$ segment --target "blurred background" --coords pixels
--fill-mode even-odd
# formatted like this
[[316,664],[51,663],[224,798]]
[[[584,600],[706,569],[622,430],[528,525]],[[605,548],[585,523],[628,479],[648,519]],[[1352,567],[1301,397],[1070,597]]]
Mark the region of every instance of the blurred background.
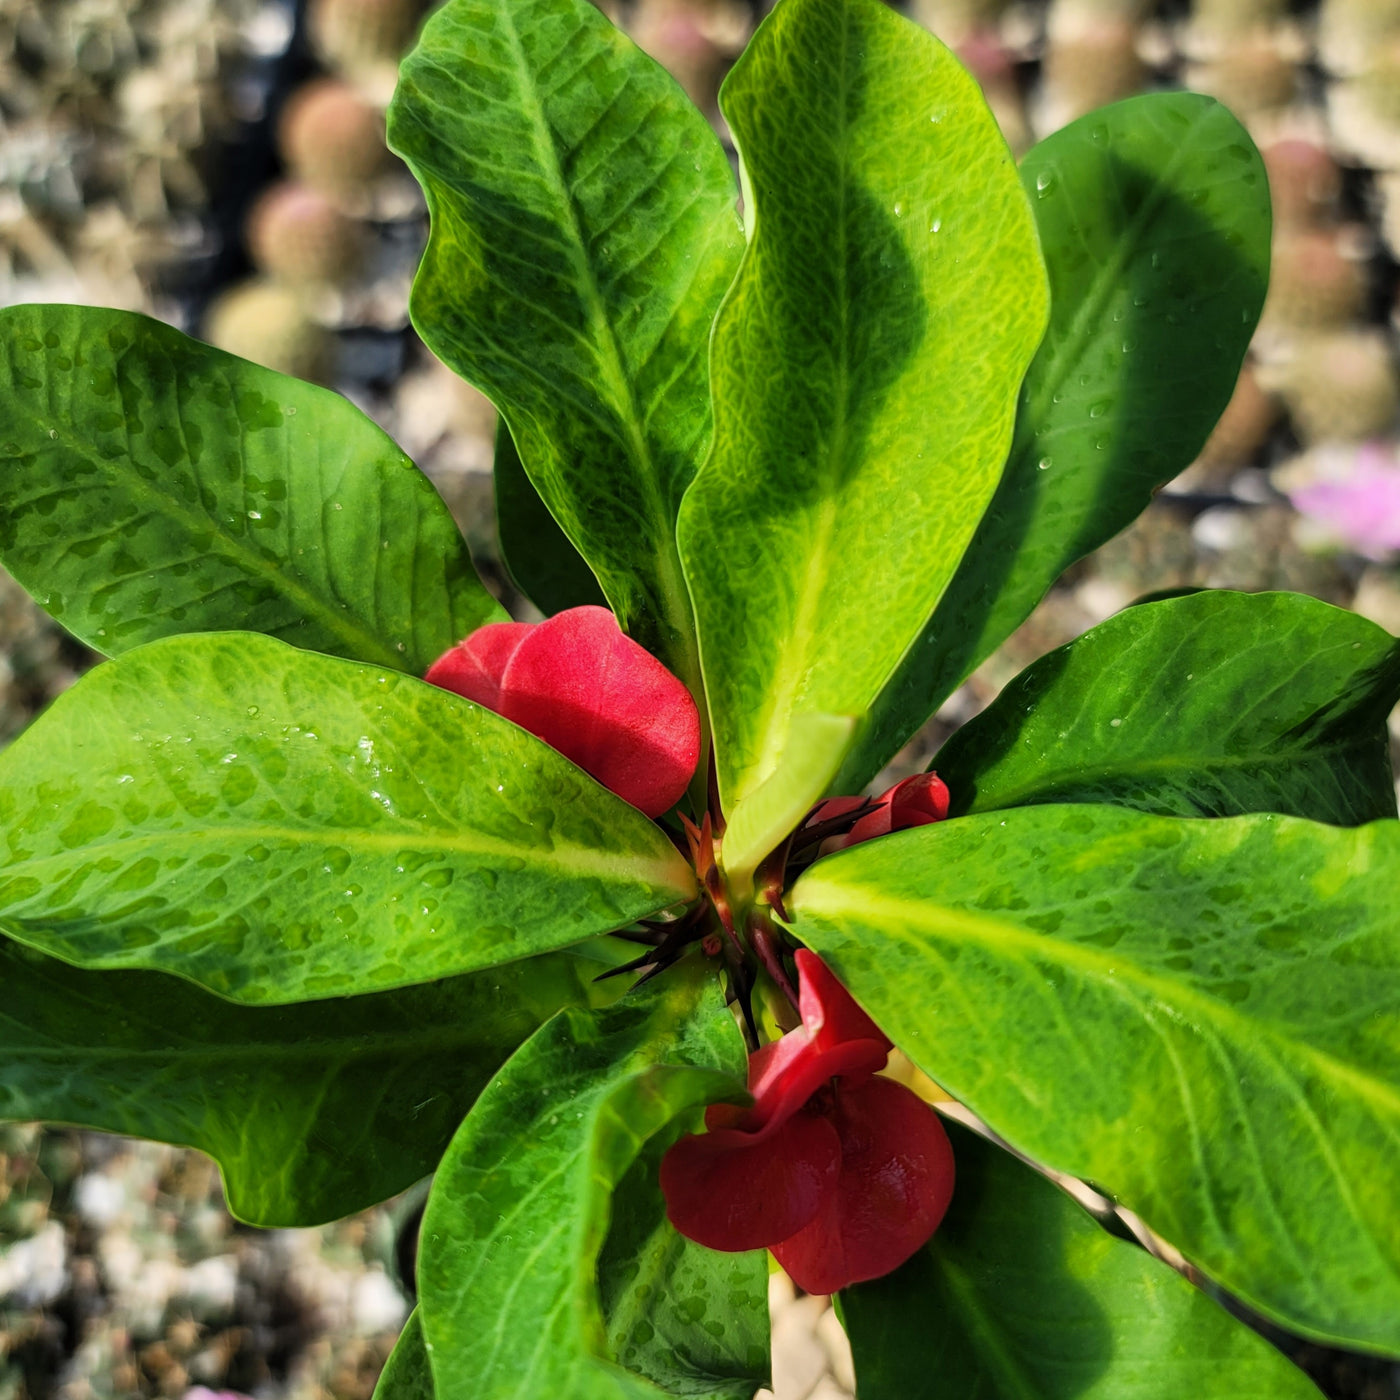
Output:
[[[407,292],[427,231],[419,190],[382,139],[396,65],[427,10],[421,0],[0,0],[0,304],[58,300],[143,310],[240,355],[338,389],[381,423],[432,477],[462,526],[489,585],[516,611],[523,607],[496,559],[490,470],[495,412],[432,357],[407,324]],[[1276,204],[1272,285],[1261,325],[1229,409],[1204,451],[1133,527],[1071,571],[1018,633],[953,696],[882,780],[910,773],[1023,666],[1149,591],[1184,585],[1307,591],[1400,632],[1400,0],[1049,0],[909,0],[909,13],[953,47],[980,81],[1015,153],[1091,108],[1140,91],[1183,86],[1217,96],[1243,120],[1265,154]],[[244,1394],[263,1400],[367,1400],[407,1309],[395,1249],[412,1197],[319,1231],[252,1232],[228,1218],[214,1167],[198,1154],[76,1131],[0,1126],[0,1400],[104,1400]],[[606,0],[603,9],[672,73],[725,136],[716,89],[764,10],[758,0]],[[0,743],[95,660],[0,573]],[[777,1400],[841,1400],[850,1393],[849,1355],[826,1300],[798,1298],[779,1276],[773,1286]],[[1398,1400],[1400,1368],[1276,1337],[1336,1400]]]

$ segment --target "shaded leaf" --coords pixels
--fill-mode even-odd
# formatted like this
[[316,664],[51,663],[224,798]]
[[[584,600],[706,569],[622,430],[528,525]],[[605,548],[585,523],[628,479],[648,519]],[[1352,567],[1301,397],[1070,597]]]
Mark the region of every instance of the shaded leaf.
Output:
[[431,17],[404,65],[389,116],[389,139],[424,186],[432,221],[432,235],[414,286],[410,310],[419,333],[440,357],[489,396],[505,417],[529,474],[548,507],[595,573],[624,628],[699,692],[693,621],[673,538],[676,507],[711,437],[705,354],[710,324],[742,251],[733,177],[715,134],[669,76],[584,0],[450,0]]
[[1225,107],[1196,93],[1151,93],[1100,109],[1053,134],[1027,154],[1020,167],[1049,267],[1051,323],[1024,383],[1012,447],[1000,484],[946,594],[881,696],[842,773],[841,791],[855,791],[868,782],[945,697],[1024,620],[1063,570],[1121,530],[1145,508],[1154,489],[1177,475],[1196,457],[1227,403],[1260,312],[1267,283],[1271,221],[1268,189],[1261,159],[1245,131]]
[[44,607],[82,641],[110,656],[169,634],[237,629],[263,632],[301,647],[418,673],[468,631],[506,615],[481,586],[457,528],[431,483],[372,421],[339,395],[236,358],[137,313],[70,306],[21,306],[0,310],[0,397],[6,407],[0,445],[0,560]]
[[361,1210],[399,1192],[431,1172],[476,1094],[522,1040],[562,1005],[588,1004],[596,964],[561,953],[402,991],[281,1008],[247,1008],[223,1001],[178,979],[147,972],[86,972],[0,939],[0,1055],[6,1068],[0,1087],[0,1118],[41,1119],[195,1147],[219,1162],[231,1211],[240,1219],[265,1227],[315,1225]]
[[680,1117],[648,1141],[613,1195],[613,1216],[598,1264],[597,1277],[610,1354],[629,1370],[642,1374],[671,1395],[732,1396],[734,1400],[752,1400],[754,1386],[768,1383],[769,1320],[767,1294],[768,1270],[762,1254],[726,1254],[702,1247],[678,1233],[668,1222],[658,1177],[661,1156],[688,1125]]
[[1110,1236],[1063,1192],[1010,1154],[950,1122],[959,1178],[950,1211],[928,1246],[892,1275],[842,1293],[842,1312],[854,1354],[861,1400],[1118,1400],[1192,1396],[1204,1400],[1320,1400],[1320,1391],[1270,1345],[1165,1264],[1134,1245]]
[[1400,694],[1400,652],[1390,634],[1359,616],[1303,595],[1207,591],[1128,609],[1037,662],[1003,690],[996,702],[952,736],[932,764],[951,789],[953,815],[1046,802],[1106,802],[1169,815],[1226,816],[1268,810],[1347,826],[1397,814],[1386,718]]
[[526,473],[507,426],[498,419],[494,461],[494,488],[500,547],[506,567],[517,586],[546,616],[583,604],[605,606],[606,601],[591,570],[550,513]]
[[861,716],[883,687],[949,580],[993,490],[1009,441],[1016,391],[1044,324],[1045,286],[1031,215],[1004,142],[975,82],[931,35],[874,0],[786,0],[765,22],[725,83],[721,103],[742,155],[751,243],[716,325],[712,358],[715,446],[682,507],[678,536],[695,605],[723,799],[727,812],[772,774],[795,717],[806,712]]
[[26,943],[81,966],[145,968],[174,973],[238,1002],[282,1003],[383,990],[520,959],[625,925],[693,894],[693,875],[661,830],[538,740],[493,713],[410,677],[296,650],[255,634],[227,633],[167,639],[94,669],[0,756],[0,927]]
[[[657,986],[605,1012],[563,1011],[528,1041],[485,1091],[445,1155],[427,1205],[419,1264],[420,1306],[438,1391],[490,1400],[564,1394],[576,1400],[686,1395],[746,1400],[766,1377],[766,1264],[762,1252],[710,1257],[680,1240],[658,1214],[655,1181],[615,1205],[612,1199],[654,1137],[697,1125],[701,1105],[743,1095],[744,1054],[738,1033],[707,968],[690,963]],[[608,1311],[606,1318],[599,1297],[600,1250]]]
[[1022,1152],[1112,1192],[1203,1269],[1262,1313],[1304,1334],[1400,1355],[1400,1205],[1393,1169],[1400,1133],[1400,823],[1385,820],[1350,830],[1269,814],[1206,821],[1150,816],[1113,806],[1035,806],[953,820],[865,843],[818,863],[798,881],[788,902],[799,936],[822,955],[877,1023],[921,1068]]

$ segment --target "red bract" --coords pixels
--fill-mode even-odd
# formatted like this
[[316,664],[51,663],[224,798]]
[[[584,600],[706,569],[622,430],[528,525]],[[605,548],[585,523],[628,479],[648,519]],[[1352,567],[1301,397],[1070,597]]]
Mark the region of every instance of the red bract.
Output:
[[[936,773],[929,772],[915,775],[895,785],[875,799],[875,806],[855,822],[849,833],[828,838],[821,846],[824,852],[838,850],[889,833],[944,820],[948,813],[950,802],[949,790]],[[808,826],[845,815],[861,806],[866,799],[850,797],[840,797],[827,800],[818,806],[809,819]]]
[[670,1220],[684,1235],[708,1247],[730,1252],[768,1246],[800,1288],[823,1294],[890,1272],[922,1246],[940,1222],[952,1195],[954,1169],[951,1147],[937,1116],[906,1086],[873,1076],[885,1064],[891,1044],[812,952],[797,951],[802,1025],[752,1056],[748,1073],[753,1106],[714,1105],[706,1112],[707,1133],[682,1137],[664,1156],[659,1174]]
[[643,648],[622,633],[613,614],[603,607],[587,606],[566,610],[539,624],[503,623],[482,626],[433,664],[425,679],[497,712],[549,744],[626,801],[654,818],[667,810],[682,796],[699,760],[700,732],[698,712],[686,686]]

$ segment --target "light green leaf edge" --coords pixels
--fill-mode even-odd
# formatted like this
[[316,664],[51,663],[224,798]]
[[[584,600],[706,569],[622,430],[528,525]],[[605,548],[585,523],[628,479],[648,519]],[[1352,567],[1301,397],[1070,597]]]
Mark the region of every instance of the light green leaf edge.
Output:
[[479,625],[506,617],[476,576],[462,536],[431,483],[373,422],[341,396],[211,348],[153,319],[126,311],[55,305],[0,309],[0,560],[41,605],[83,642],[110,656],[168,635],[235,628],[266,633],[304,648],[421,674],[441,654]]
[[1348,830],[1270,814],[1207,821],[1150,816],[1112,806],[1033,806],[955,820],[870,841],[819,862],[798,880],[787,901],[799,937],[822,956],[873,1018],[918,1065],[1021,1152],[1115,1194],[1204,1271],[1261,1313],[1306,1336],[1400,1356],[1400,1205],[1393,1169],[1400,1133],[1400,826],[1387,820]]
[[1108,802],[1166,815],[1211,817],[1270,811],[1348,826],[1397,815],[1386,718],[1400,696],[1400,647],[1386,631],[1353,613],[1297,593],[1248,594],[1209,590],[1129,608],[1036,662],[1007,686],[993,704],[955,733],[931,764],[949,785],[953,815],[1047,802]]
[[89,672],[0,756],[0,930],[51,955],[87,968],[145,968],[181,976],[233,1001],[269,1005],[386,990],[529,957],[620,927],[695,895],[694,874],[661,830],[547,745],[489,711],[410,677],[299,650],[252,633],[217,633],[160,640]]
[[[442,1161],[425,1213],[419,1262],[420,1309],[438,1390],[488,1400],[533,1400],[547,1394],[586,1400],[653,1400],[669,1392],[612,1361],[594,1274],[608,1229],[613,1192],[651,1138],[679,1119],[691,1126],[706,1102],[743,1096],[743,1053],[736,1028],[705,968],[686,963],[650,994],[594,1015],[564,1010],[524,1045],[483,1094]],[[766,1266],[761,1252],[731,1257],[732,1268],[754,1275],[746,1289],[766,1305]],[[686,1394],[740,1400],[735,1375],[714,1376],[709,1386],[698,1372]],[[759,1382],[750,1376],[741,1381],[749,1395]],[[697,1298],[707,1311],[723,1300]]]
[[[1061,573],[1136,519],[1156,489],[1194,461],[1230,396],[1262,307],[1268,279],[1271,218],[1263,162],[1244,128],[1224,106],[1198,93],[1147,93],[1095,111],[1046,138],[1022,160],[1021,177],[1036,216],[1051,282],[1051,323],[1024,383],[1013,442],[999,486],[943,598],[874,705],[837,783],[843,792],[861,789],[949,694],[1026,618]],[[1129,177],[1152,186],[1144,202],[1125,207]],[[1209,218],[1217,222],[1187,245],[1178,225]],[[1101,237],[1086,227],[1085,206],[1111,222]],[[1131,358],[1142,382],[1134,385],[1125,372]],[[1125,230],[1129,243],[1115,248],[1114,230]],[[1192,180],[1182,185],[1182,169],[1195,160]]]
[[1046,322],[1046,285],[1031,212],[1004,142],[976,83],[933,36],[874,0],[785,0],[768,17],[724,84],[720,102],[742,156],[749,244],[716,322],[710,358],[716,430],[712,452],[682,503],[677,536],[696,612],[723,806],[728,813],[773,773],[795,716],[808,712],[862,715],[883,687],[949,581],[996,482],[1010,439],[1016,392]]
[[669,75],[584,0],[449,0],[430,18],[404,64],[388,117],[388,139],[425,188],[432,230],[409,304],[415,327],[437,355],[491,398],[506,420],[530,478],[566,534],[591,566],[625,629],[701,694],[691,609],[675,545],[676,506],[709,443],[711,424],[705,357],[709,326],[743,249],[732,172],[714,133]]

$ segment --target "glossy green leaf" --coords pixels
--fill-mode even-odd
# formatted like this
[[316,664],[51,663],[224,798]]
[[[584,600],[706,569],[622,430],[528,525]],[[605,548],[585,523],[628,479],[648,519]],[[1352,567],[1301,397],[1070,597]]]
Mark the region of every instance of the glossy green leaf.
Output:
[[684,1130],[698,1125],[678,1119],[648,1142],[614,1193],[610,1229],[598,1262],[597,1277],[610,1354],[626,1369],[647,1377],[669,1395],[729,1396],[734,1400],[752,1400],[755,1387],[767,1383],[770,1327],[767,1296],[768,1269],[762,1252],[734,1255],[703,1248],[680,1235],[667,1221],[658,1177],[662,1154]]
[[376,1385],[372,1400],[434,1400],[435,1392],[418,1312],[416,1308],[408,1319]]
[[433,229],[410,301],[415,326],[438,355],[491,398],[507,421],[531,479],[560,524],[594,571],[625,629],[699,692],[692,615],[675,545],[674,523],[679,500],[712,434],[705,357],[710,324],[742,250],[733,176],[715,134],[669,76],[584,0],[449,0],[430,19],[404,65],[389,116],[389,139],[425,188]]
[[220,1164],[231,1209],[241,1219],[263,1227],[316,1225],[370,1206],[408,1187],[432,1171],[475,1096],[520,1042],[561,1006],[588,1004],[596,965],[561,953],[417,988],[275,1009],[235,1006],[173,977],[141,972],[85,972],[0,938],[0,1119],[55,1121],[201,1148]]
[[481,586],[454,521],[430,482],[377,426],[339,395],[236,358],[136,313],[70,306],[19,306],[0,311],[0,560],[46,609],[76,636],[103,653],[114,655],[168,634],[236,629],[260,631],[302,647],[420,674],[468,631],[506,615]]
[[862,715],[882,688],[947,584],[993,490],[1008,446],[1017,388],[1044,326],[1046,291],[1031,214],[1009,154],[976,83],[933,36],[874,0],[785,0],[765,22],[724,85],[721,102],[743,159],[750,244],[737,280],[717,319],[712,353],[715,447],[681,508],[679,539],[696,610],[725,811],[771,775],[795,717],[805,712]]
[[956,1124],[948,1124],[957,1162],[957,1184],[950,1211],[928,1246],[892,1275],[842,1293],[843,1318],[851,1341],[861,1400],[1300,1400],[1321,1400],[1313,1384],[1270,1345],[1166,1265],[1136,1246],[1110,1236],[1070,1198],[1015,1157]]
[[730,883],[742,887],[760,862],[796,828],[811,807],[828,792],[854,728],[854,718],[805,712],[793,720],[782,756],[770,776],[734,807],[722,839],[721,860]]
[[1220,817],[1268,810],[1347,826],[1397,814],[1386,718],[1400,695],[1400,651],[1391,635],[1359,616],[1302,595],[1208,591],[1128,609],[1037,662],[1005,688],[994,704],[954,734],[932,764],[950,787],[953,815],[1047,802],[1113,803],[1167,815]]
[[[548,1023],[513,1057],[482,1095],[443,1159],[426,1210],[419,1263],[420,1306],[438,1392],[490,1400],[528,1400],[557,1395],[576,1400],[653,1400],[663,1394],[747,1400],[766,1378],[766,1264],[762,1252],[704,1258],[657,1216],[655,1182],[623,1201],[613,1197],[653,1137],[696,1125],[702,1104],[743,1095],[744,1056],[741,1041],[709,968],[690,963],[605,1013],[565,1011]],[[611,1275],[601,1283],[612,1313],[606,1315],[599,1293],[600,1254]]]
[[297,650],[256,634],[226,633],[166,639],[92,670],[0,756],[0,928],[41,950],[82,966],[144,968],[178,974],[236,1002],[283,1003],[388,989],[528,957],[625,925],[694,893],[693,875],[661,830],[540,741],[489,711],[410,677]]
[[1128,525],[1146,506],[1154,489],[1180,473],[1196,457],[1229,398],[1261,309],[1267,282],[1271,220],[1264,166],[1248,135],[1226,108],[1203,95],[1151,93],[1094,112],[1053,134],[1025,156],[1020,175],[1034,209],[1051,281],[1051,323],[1024,383],[1013,444],[999,487],[947,592],[877,703],[842,775],[842,791],[862,787],[952,690],[1024,620],[1062,571]]
[[505,422],[498,419],[494,460],[494,491],[500,549],[507,568],[516,585],[546,616],[580,605],[607,605],[596,577],[550,513],[526,473]]
[[1112,1192],[1203,1269],[1263,1313],[1305,1334],[1400,1355],[1400,1194],[1394,1172],[1400,1133],[1400,822],[1344,829],[1271,814],[1209,820],[1157,817],[1111,806],[1036,806],[961,818],[868,842],[819,862],[797,882],[788,902],[799,936],[822,955],[876,1021],[918,1065],[1022,1152]]

